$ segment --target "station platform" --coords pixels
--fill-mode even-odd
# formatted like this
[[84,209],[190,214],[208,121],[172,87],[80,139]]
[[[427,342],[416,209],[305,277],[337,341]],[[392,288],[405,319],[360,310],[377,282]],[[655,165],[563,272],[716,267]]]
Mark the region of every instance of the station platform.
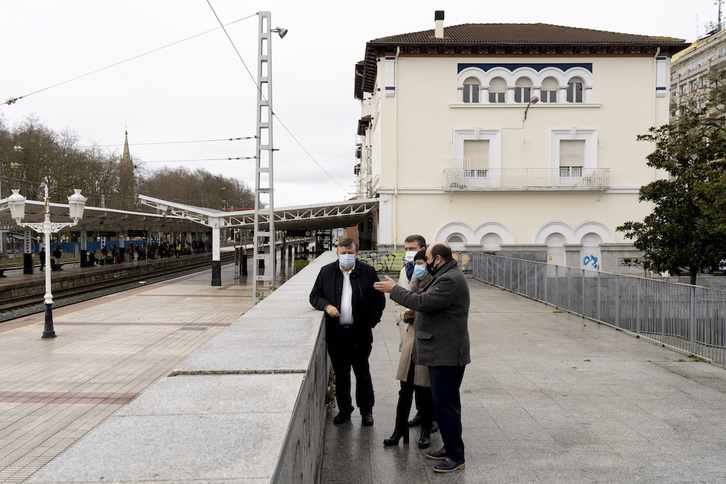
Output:
[[[222,286],[210,287],[210,270],[54,310],[55,339],[42,339],[44,314],[40,314],[0,323],[0,483],[19,483],[24,481],[138,395],[195,351],[230,325],[252,306],[252,276],[234,279],[234,264],[222,265]],[[278,267],[278,273],[292,272],[292,260]]]

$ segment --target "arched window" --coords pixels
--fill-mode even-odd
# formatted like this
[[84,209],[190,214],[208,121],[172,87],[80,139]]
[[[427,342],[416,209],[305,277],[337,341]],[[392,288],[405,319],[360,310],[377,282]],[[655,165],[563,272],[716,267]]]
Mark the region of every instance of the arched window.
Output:
[[542,83],[541,93],[541,97],[540,101],[544,103],[556,103],[559,89],[559,84],[557,80],[553,77],[549,77],[544,79]]
[[480,83],[476,78],[470,77],[465,80],[463,84],[463,103],[479,103],[479,99]]
[[584,96],[583,97],[584,89],[584,82],[579,78],[573,78],[568,82],[567,93],[567,102],[572,103],[582,103]]
[[465,249],[465,243],[463,237],[459,234],[452,234],[447,238],[446,242],[450,247],[454,251],[461,251]]
[[498,77],[491,80],[489,84],[489,103],[504,103],[506,95],[506,88],[507,88],[505,80],[499,77]]
[[522,77],[517,79],[515,83],[515,102],[520,103],[529,103],[531,99],[531,95],[532,83],[527,77]]

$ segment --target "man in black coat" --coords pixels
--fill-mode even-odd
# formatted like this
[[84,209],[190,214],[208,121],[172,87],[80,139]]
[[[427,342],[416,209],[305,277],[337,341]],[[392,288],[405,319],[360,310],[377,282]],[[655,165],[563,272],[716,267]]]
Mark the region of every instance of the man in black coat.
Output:
[[363,426],[373,426],[372,410],[374,405],[374,393],[368,360],[372,347],[372,329],[380,320],[385,304],[385,295],[373,289],[373,284],[379,280],[373,267],[356,260],[357,246],[353,239],[343,238],[339,243],[337,252],[338,260],[321,268],[309,298],[311,305],[317,309],[325,311],[325,323],[327,347],[336,377],[336,396],[339,412],[334,421],[335,425],[349,421],[353,409],[351,397],[351,368],[356,375],[356,403],[361,413]]
[[391,300],[416,311],[414,324],[416,337],[412,357],[415,364],[428,366],[435,411],[444,445],[443,449],[427,452],[427,458],[443,461],[434,467],[434,471],[442,473],[457,471],[465,467],[465,452],[462,434],[460,389],[466,365],[470,363],[470,343],[468,329],[468,319],[470,296],[468,284],[448,245],[440,241],[429,246],[426,253],[427,271],[434,277],[422,294],[415,294],[397,285],[393,280],[386,276],[386,281],[375,283],[376,290],[390,293]]

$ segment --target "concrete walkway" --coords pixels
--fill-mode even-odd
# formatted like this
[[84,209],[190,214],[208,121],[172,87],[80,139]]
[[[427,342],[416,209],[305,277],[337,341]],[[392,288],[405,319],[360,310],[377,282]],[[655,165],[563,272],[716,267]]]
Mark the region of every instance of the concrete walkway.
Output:
[[[375,426],[362,428],[357,412],[351,423],[334,427],[332,420],[338,409],[333,409],[328,415],[322,483],[500,483],[645,483],[726,482],[726,369],[697,360],[548,306],[470,279],[472,302],[469,324],[472,347],[472,362],[467,368],[462,388],[462,414],[467,465],[464,470],[448,475],[434,474],[432,461],[416,445],[420,430],[414,428],[410,444],[385,449],[381,442],[393,431],[398,384],[394,377],[399,358],[398,337],[391,303],[375,331],[371,366],[376,393]],[[432,449],[441,447],[440,434],[433,434]]]

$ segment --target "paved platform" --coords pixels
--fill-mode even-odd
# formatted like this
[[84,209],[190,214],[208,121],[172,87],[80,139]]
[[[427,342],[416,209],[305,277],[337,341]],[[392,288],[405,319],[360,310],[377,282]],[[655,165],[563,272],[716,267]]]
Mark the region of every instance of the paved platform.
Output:
[[[471,279],[472,306],[469,320],[473,362],[467,367],[462,388],[462,414],[466,452],[466,469],[444,476],[431,471],[435,462],[425,458],[425,451],[417,449],[418,429],[413,430],[410,444],[385,449],[381,442],[392,433],[398,387],[394,374],[399,360],[398,337],[391,303],[387,307],[383,320],[374,331],[374,346],[370,361],[376,393],[375,426],[364,428],[356,411],[351,422],[337,427],[331,422],[337,410],[328,413],[321,483],[489,483],[645,483],[726,482],[726,370],[573,315],[557,311],[551,307]],[[432,449],[441,447],[440,434],[433,434]]]
[[234,281],[234,264],[222,268],[223,287],[210,287],[210,270],[196,274],[54,310],[54,320],[57,338],[41,340],[44,316],[40,314],[0,324],[0,483],[23,482],[141,393],[204,344],[225,329],[252,305],[251,283],[247,286],[247,278]]

